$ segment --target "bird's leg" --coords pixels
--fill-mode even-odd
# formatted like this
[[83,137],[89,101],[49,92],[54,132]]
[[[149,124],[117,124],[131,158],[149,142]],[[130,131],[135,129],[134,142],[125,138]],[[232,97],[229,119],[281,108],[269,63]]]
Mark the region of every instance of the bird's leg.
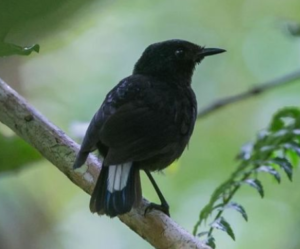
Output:
[[151,174],[148,170],[144,170],[149,179],[153,186],[161,202],[161,205],[156,204],[154,203],[150,203],[145,210],[145,215],[150,211],[153,209],[159,210],[161,211],[170,217],[169,208],[169,206],[163,195],[160,190],[154,179]]

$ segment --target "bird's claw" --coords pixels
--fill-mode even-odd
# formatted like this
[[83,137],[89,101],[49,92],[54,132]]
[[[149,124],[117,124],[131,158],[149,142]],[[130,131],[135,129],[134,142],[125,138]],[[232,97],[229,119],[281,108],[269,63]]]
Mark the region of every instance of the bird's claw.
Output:
[[158,210],[162,212],[168,216],[170,217],[169,208],[169,206],[167,205],[162,205],[164,204],[159,205],[154,203],[150,203],[146,208],[144,214],[145,217],[147,214],[148,213],[153,210],[153,209]]

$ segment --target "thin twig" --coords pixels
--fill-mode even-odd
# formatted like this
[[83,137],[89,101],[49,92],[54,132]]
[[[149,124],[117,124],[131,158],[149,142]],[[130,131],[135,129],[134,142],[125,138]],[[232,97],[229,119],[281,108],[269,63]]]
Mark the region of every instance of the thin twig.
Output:
[[202,108],[198,113],[197,118],[202,118],[216,111],[229,105],[249,98],[255,96],[259,95],[267,91],[276,87],[291,83],[298,79],[300,79],[300,70],[296,71],[265,83],[259,84],[251,89],[236,95],[230,96],[216,101],[206,107]]

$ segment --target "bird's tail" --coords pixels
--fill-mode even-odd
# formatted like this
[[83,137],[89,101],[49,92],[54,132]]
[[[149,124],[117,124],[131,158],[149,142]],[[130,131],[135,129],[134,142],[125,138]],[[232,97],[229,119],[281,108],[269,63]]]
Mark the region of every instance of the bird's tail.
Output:
[[121,165],[113,165],[108,167],[104,166],[102,168],[95,187],[90,201],[90,209],[92,213],[105,214],[111,217],[114,217],[128,212],[135,206],[140,202],[142,196],[141,191],[141,186],[139,173],[139,169],[130,163],[126,163]]

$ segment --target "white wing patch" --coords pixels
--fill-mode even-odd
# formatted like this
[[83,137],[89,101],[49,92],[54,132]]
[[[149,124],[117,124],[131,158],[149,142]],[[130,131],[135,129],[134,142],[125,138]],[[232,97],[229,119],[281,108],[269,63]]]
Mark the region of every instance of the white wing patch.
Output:
[[130,170],[132,165],[132,162],[128,162],[130,163],[127,163],[119,165],[113,165],[109,166],[108,182],[108,186],[107,187],[108,191],[112,193],[115,191],[119,191],[123,189],[126,186],[129,175]]

